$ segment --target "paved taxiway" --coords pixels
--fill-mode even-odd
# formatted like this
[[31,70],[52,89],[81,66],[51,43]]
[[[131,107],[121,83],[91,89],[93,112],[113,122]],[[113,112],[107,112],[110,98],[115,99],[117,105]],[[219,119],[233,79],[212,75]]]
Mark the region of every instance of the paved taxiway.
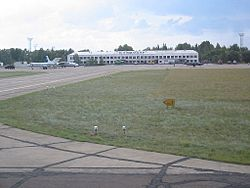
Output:
[[[86,67],[55,69],[45,70],[37,69],[33,71],[41,70],[45,74],[40,74],[31,76],[17,77],[1,79],[0,82],[0,100],[9,98],[27,93],[34,91],[45,89],[47,87],[52,87],[71,83],[80,81],[111,74],[118,72],[124,71],[137,70],[162,69],[190,69],[197,68],[195,69],[202,68],[250,68],[250,66],[246,65],[206,65],[198,67],[187,66],[183,65],[175,65],[177,66],[169,65],[133,65],[117,66],[111,65],[109,66]],[[1,69],[0,68],[0,73],[7,70]],[[24,69],[24,71],[31,71],[31,69]],[[6,71],[12,71],[11,69]]]

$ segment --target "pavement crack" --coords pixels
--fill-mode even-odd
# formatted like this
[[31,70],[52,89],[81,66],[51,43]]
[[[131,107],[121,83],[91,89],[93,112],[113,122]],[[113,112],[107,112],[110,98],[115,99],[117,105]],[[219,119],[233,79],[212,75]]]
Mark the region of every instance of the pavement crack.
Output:
[[78,154],[87,155],[87,153],[75,151],[70,150],[66,149],[63,149],[57,148],[53,146],[42,146],[44,147],[56,150],[66,152],[75,153],[73,154]]
[[162,182],[163,177],[165,176],[168,168],[170,166],[177,163],[182,162],[189,159],[188,157],[184,157],[186,158],[182,158],[166,164],[162,166],[162,167],[159,173],[151,180],[150,184],[145,187],[150,188],[155,188],[161,185],[165,185],[165,187],[169,187],[171,186],[167,184]]
[[0,150],[4,150],[15,149],[26,148],[37,147],[39,146],[23,146],[21,147],[12,147],[0,148]]
[[6,138],[10,139],[21,142],[29,144],[32,144],[38,146],[42,146],[38,144],[37,143],[23,140],[16,138],[15,138],[8,136],[0,134],[0,136]]
[[101,153],[107,152],[118,148],[114,147],[109,149],[108,149],[97,152],[92,155],[97,155]]

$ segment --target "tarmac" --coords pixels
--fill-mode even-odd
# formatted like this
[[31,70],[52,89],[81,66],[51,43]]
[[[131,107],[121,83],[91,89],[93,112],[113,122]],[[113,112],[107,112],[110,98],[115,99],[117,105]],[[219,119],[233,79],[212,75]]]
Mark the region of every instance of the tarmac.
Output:
[[213,187],[217,188],[226,187],[245,188],[250,187],[250,166],[246,165],[238,165],[179,156],[137,150],[97,144],[85,142],[78,142],[61,138],[35,133],[28,131],[15,128],[5,125],[0,125],[0,188],[54,188],[89,187],[93,188],[104,187],[106,188],[127,187],[135,188],[140,187],[171,187],[175,188],[188,187]]
[[[228,188],[250,188],[250,165],[239,165],[192,158],[137,150],[97,144],[85,142],[79,142],[51,136],[36,133],[11,127],[0,123],[0,188],[76,188],[80,187],[101,188],[131,188],[144,187],[151,188],[156,187],[186,188],[193,187],[202,188],[209,187],[219,188],[223,187]],[[92,69],[81,69],[77,70],[73,69],[48,71],[48,74],[44,74],[19,78],[15,78],[1,79],[0,91],[0,100],[2,100],[34,91],[44,89],[48,86],[51,87],[109,74],[116,72],[138,69],[148,69],[151,67],[117,67],[113,67]]]

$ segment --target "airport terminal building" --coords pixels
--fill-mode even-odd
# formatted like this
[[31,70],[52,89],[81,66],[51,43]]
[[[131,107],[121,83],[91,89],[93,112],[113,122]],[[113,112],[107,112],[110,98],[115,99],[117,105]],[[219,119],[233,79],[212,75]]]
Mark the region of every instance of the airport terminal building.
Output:
[[95,60],[97,63],[114,64],[115,64],[119,62],[123,62],[125,64],[164,64],[185,63],[196,63],[199,61],[198,52],[197,52],[193,50],[166,50],[162,51],[120,51],[106,52],[102,51],[98,52],[83,52],[73,53],[67,56],[68,62],[73,62],[74,60],[74,55],[77,54],[82,62],[86,63],[91,60]]

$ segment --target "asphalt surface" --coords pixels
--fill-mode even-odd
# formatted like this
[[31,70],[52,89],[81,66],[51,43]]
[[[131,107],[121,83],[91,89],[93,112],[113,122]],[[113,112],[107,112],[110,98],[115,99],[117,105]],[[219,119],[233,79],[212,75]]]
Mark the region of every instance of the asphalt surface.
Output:
[[[35,133],[10,127],[9,126],[0,124],[0,188],[43,188],[92,187],[96,188],[101,187],[113,188],[118,187],[166,187],[181,188],[196,187],[200,188],[207,187],[245,188],[250,187],[250,165],[239,165],[210,161],[178,156],[116,147],[83,142],[78,142],[60,138]],[[108,66],[106,67],[52,70],[47,71],[47,74],[14,78],[1,79],[0,86],[0,98],[1,100],[26,93],[47,88],[79,81],[127,70],[170,68],[185,68],[187,67],[157,66]],[[232,68],[241,68],[239,65]],[[217,68],[212,66],[204,68]]]
[[238,165],[216,162],[158,153],[137,150],[96,144],[84,142],[78,142],[69,140],[35,133],[10,127],[5,125],[0,125],[0,188],[27,188],[31,187],[42,188],[56,188],[87,187],[92,187],[96,188],[101,187],[113,188],[120,187],[181,187],[246,187],[250,187],[250,166]]

